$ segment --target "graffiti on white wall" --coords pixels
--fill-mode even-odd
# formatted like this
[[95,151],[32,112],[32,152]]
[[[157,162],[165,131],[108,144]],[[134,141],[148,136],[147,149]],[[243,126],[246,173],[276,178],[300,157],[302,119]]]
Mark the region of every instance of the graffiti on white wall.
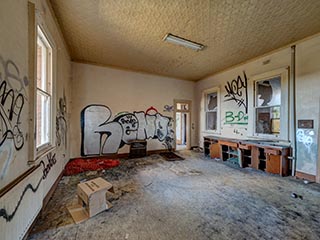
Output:
[[243,78],[241,78],[240,74],[239,76],[231,81],[227,82],[226,86],[225,84],[225,89],[227,93],[224,97],[225,97],[225,102],[230,101],[234,101],[237,105],[239,107],[243,106],[245,108],[245,112],[247,115],[248,111],[248,100],[247,81],[247,77],[245,72],[243,72]]
[[310,154],[311,151],[311,147],[314,141],[313,142],[313,137],[315,134],[313,130],[308,130],[298,129],[296,135],[297,138],[297,142],[302,143],[306,149],[307,149]]
[[25,138],[24,134],[21,128],[21,116],[26,98],[26,86],[28,85],[28,81],[27,77],[21,77],[20,71],[16,64],[10,60],[4,60],[0,55],[0,149],[1,147],[0,156],[0,179],[3,179],[13,158],[13,154],[14,150],[19,151],[24,146]]
[[1,206],[0,211],[0,217],[4,218],[7,222],[8,222],[12,221],[22,202],[25,196],[25,195],[28,191],[32,191],[33,193],[37,192],[42,181],[46,179],[50,171],[57,161],[56,158],[56,154],[54,154],[50,152],[51,153],[48,153],[46,157],[47,159],[47,164],[43,159],[40,163],[40,164],[43,168],[43,173],[41,177],[35,186],[30,183],[27,184],[21,194],[15,206],[11,212],[8,211],[5,207]]
[[174,138],[173,119],[169,117],[161,115],[155,108],[151,107],[145,111],[136,111],[132,113],[124,112],[119,113],[111,120],[112,112],[107,106],[96,104],[84,107],[81,113],[81,129],[82,133],[81,156],[117,153],[119,149],[130,142],[130,140],[137,140],[156,139],[163,143],[166,148],[171,149],[173,148]]
[[242,111],[226,111],[225,114],[225,124],[231,124],[244,125],[248,125],[248,118],[247,114],[246,114]]

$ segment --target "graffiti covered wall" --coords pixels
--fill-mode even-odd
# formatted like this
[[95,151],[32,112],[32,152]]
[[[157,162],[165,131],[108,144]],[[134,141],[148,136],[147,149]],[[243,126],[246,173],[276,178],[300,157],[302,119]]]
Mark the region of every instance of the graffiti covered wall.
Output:
[[[0,219],[1,239],[22,239],[24,235],[42,207],[43,200],[55,182],[62,171],[69,155],[67,144],[69,120],[65,106],[71,97],[70,86],[71,67],[70,58],[64,41],[59,33],[59,28],[46,1],[31,1],[1,0],[0,14],[1,18],[0,31],[2,35],[0,39],[0,190],[7,189],[0,197]],[[34,136],[34,129],[29,124],[36,110],[31,108],[35,107],[31,101],[34,91],[33,87],[35,80],[29,77],[31,60],[30,37],[28,32],[31,17],[37,19],[38,23],[49,35],[54,47],[52,53],[54,66],[53,71],[52,125],[54,148],[43,154],[35,161],[30,145]]]
[[[72,63],[73,71],[73,92],[70,131],[70,140],[68,143],[71,149],[71,158],[79,157],[82,154],[98,154],[115,153],[124,154],[129,152],[130,148],[127,142],[133,139],[147,139],[147,145],[148,151],[151,151],[174,147],[174,142],[170,142],[168,138],[174,138],[174,135],[170,136],[170,125],[175,123],[169,119],[174,117],[174,110],[173,108],[174,100],[189,100],[193,101],[195,82],[148,74],[116,69],[107,67],[103,67],[80,63]],[[198,145],[195,140],[195,128],[192,128],[190,136],[190,145],[194,146]],[[86,115],[95,114],[101,116],[91,122],[86,120]],[[90,146],[91,143],[84,144],[87,138],[83,138],[83,132],[96,143]],[[191,107],[191,124],[195,124],[195,109]],[[80,119],[82,114],[84,121],[82,124],[86,128],[81,128]],[[89,107],[93,104],[103,104],[99,107]],[[158,111],[147,109],[152,106]],[[97,129],[95,133],[88,129]],[[87,128],[88,124],[92,124],[92,127]],[[163,130],[161,128],[168,125]],[[103,131],[113,131],[108,133]],[[100,144],[100,135],[101,137],[101,147]],[[84,111],[87,106],[89,108]]]
[[223,100],[221,106],[222,109],[221,130],[230,133],[239,137],[243,137],[246,135],[248,122],[248,78],[244,70],[243,73],[238,75],[238,76],[231,80],[226,82],[224,86],[224,93],[222,96]]
[[14,61],[5,59],[0,55],[0,180],[4,180],[7,176],[7,172],[13,167],[20,164],[15,161],[15,156],[24,146],[27,132],[26,129],[27,125],[24,123],[26,118],[25,114],[27,113],[25,105],[27,105],[27,93],[26,89],[28,85],[28,81],[27,77],[22,75],[18,67]]
[[159,113],[155,108],[151,107],[145,111],[134,111],[133,113],[121,112],[116,115],[113,120],[111,120],[112,114],[108,106],[94,104],[96,105],[90,105],[84,108],[81,113],[81,131],[82,135],[81,150],[81,155],[85,156],[90,155],[110,154],[119,152],[117,151],[126,144],[129,144],[130,140],[139,140],[156,139],[162,143],[167,149],[172,149],[174,146],[174,140],[173,119]]

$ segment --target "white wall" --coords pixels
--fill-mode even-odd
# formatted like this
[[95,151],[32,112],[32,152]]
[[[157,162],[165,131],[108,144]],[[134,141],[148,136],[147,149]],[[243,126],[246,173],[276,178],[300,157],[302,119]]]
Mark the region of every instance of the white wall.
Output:
[[[285,49],[280,51],[244,64],[240,65],[197,82],[195,92],[198,114],[197,118],[199,126],[199,145],[203,147],[203,136],[208,135],[217,135],[232,138],[247,138],[253,136],[253,121],[252,117],[253,95],[253,83],[252,78],[255,76],[278,69],[286,69],[290,64],[290,49]],[[248,80],[247,86],[248,96],[248,102],[247,106],[248,112],[248,125],[230,124],[226,124],[226,112],[232,111],[236,116],[241,110],[245,115],[246,110],[244,105],[239,106],[234,100],[227,101],[228,97],[226,97],[227,93],[225,86],[233,80],[240,76],[243,81],[244,79],[244,71]],[[221,104],[220,109],[220,128],[215,132],[205,131],[204,96],[204,91],[211,88],[220,88],[220,102]],[[245,101],[245,88],[240,89]],[[270,62],[268,64],[264,64],[265,60]]]
[[[289,47],[253,60],[209,77],[196,83],[195,93],[197,113],[197,121],[199,125],[198,138],[199,145],[203,147],[203,136],[210,135],[216,135],[231,138],[253,138],[253,90],[252,79],[256,76],[273,70],[285,68],[291,66],[291,48]],[[297,129],[297,133],[290,133],[289,122],[291,121],[293,113],[289,111],[290,105],[287,99],[286,102],[285,111],[281,118],[287,117],[286,121],[282,121],[283,125],[281,129],[285,131],[285,136],[279,139],[290,142],[294,139],[292,135],[297,135],[297,171],[314,175],[316,175],[316,170],[318,155],[319,121],[320,83],[320,36],[316,36],[310,39],[297,43],[296,48],[296,84],[297,120],[302,119],[310,119],[314,121],[314,125],[313,129]],[[225,96],[227,93],[225,89],[226,84],[239,76],[243,77],[244,70],[248,78],[248,95],[249,99],[248,104],[248,116],[249,120],[247,125],[225,124],[225,115],[226,111],[231,111],[236,113],[239,111],[245,111],[244,106],[238,107],[234,101],[227,101]],[[205,131],[205,123],[204,102],[203,91],[215,87],[220,88],[220,99],[221,105],[220,112],[221,116],[220,123],[221,128],[216,132],[211,132]],[[284,98],[288,99],[290,95],[295,93],[289,91],[289,84],[287,83],[282,93],[289,92]],[[267,64],[262,64],[267,60],[271,61]]]
[[[15,99],[21,94],[19,98],[24,100],[24,105],[16,103],[12,121],[5,115],[9,113],[11,97],[7,97],[4,103],[0,104],[1,111],[0,126],[0,190],[2,190],[16,179],[35,165],[40,164],[38,169],[23,179],[12,189],[0,198],[0,233],[7,239],[20,239],[38,212],[41,208],[43,199],[59,176],[69,158],[68,144],[57,145],[48,153],[39,158],[34,164],[28,164],[29,160],[34,160],[29,151],[30,143],[30,138],[34,136],[33,130],[29,130],[29,121],[33,114],[34,110],[29,108],[30,103],[29,99],[33,92],[29,85],[33,80],[28,75],[30,49],[28,47],[28,0],[1,0],[0,5],[0,31],[1,35],[0,42],[0,84],[6,82],[6,92],[12,89]],[[58,133],[67,136],[69,125],[68,117],[70,110],[71,90],[70,86],[71,80],[71,62],[66,46],[47,1],[33,0],[39,22],[49,35],[55,46],[55,60],[54,72],[55,86],[53,108],[53,134],[56,135],[56,117],[62,116],[59,110],[59,100],[65,98],[67,109],[63,116],[67,123],[66,130]],[[12,134],[6,135],[4,131],[11,128],[15,134],[18,128],[22,134],[12,138]],[[21,108],[20,118],[18,116]]]
[[310,129],[297,128],[297,170],[301,172],[307,173],[312,175],[316,175],[316,165],[318,158],[319,133],[320,105],[320,36],[301,43],[296,46],[296,66],[297,92],[296,96],[297,104],[297,114],[296,116],[297,120],[304,120],[308,119],[314,121],[314,127]]
[[[127,71],[111,68],[78,63],[73,63],[73,88],[71,126],[71,157],[76,157],[80,156],[81,140],[80,115],[81,111],[87,106],[93,104],[101,104],[107,106],[111,111],[112,115],[109,121],[113,119],[116,114],[123,112],[145,111],[152,106],[157,109],[160,114],[164,116],[173,117],[173,112],[164,112],[164,105],[173,105],[174,99],[193,100],[195,82],[181,80],[141,73]],[[148,140],[148,150],[164,149],[163,143],[154,138],[153,140]],[[128,152],[128,145],[126,145],[118,150],[119,153],[123,153]],[[195,138],[194,129],[191,132],[191,146],[195,144]],[[100,119],[100,124],[106,122],[106,119]],[[192,118],[192,124],[195,115],[193,111]]]

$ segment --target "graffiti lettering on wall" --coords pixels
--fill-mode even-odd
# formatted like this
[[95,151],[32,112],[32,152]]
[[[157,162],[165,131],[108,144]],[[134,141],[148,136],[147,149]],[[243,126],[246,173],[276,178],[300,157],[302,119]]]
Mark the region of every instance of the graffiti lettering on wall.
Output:
[[303,144],[305,146],[309,153],[311,152],[311,147],[313,143],[313,137],[315,134],[313,130],[308,130],[298,129],[296,134],[297,140],[298,142]]
[[[24,95],[25,91],[24,84],[28,82],[25,76],[23,81],[19,76],[19,70],[17,66],[10,60],[6,61],[0,56],[0,97],[0,148],[7,139],[12,139],[15,149],[19,150],[23,147],[24,143],[24,137],[20,127],[21,122],[20,121],[21,113],[24,105],[25,99]],[[17,89],[15,87],[18,85]]]
[[166,148],[171,149],[173,148],[174,138],[173,119],[169,117],[161,115],[155,108],[151,107],[145,112],[141,111],[130,113],[126,112],[122,112],[116,115],[112,121],[110,120],[112,115],[111,111],[107,106],[101,105],[89,105],[82,110],[81,115],[81,128],[82,134],[81,153],[83,156],[90,155],[117,153],[120,148],[129,143],[130,140],[158,139]]
[[9,60],[5,61],[0,55],[0,149],[1,147],[0,156],[0,179],[3,179],[13,159],[14,154],[14,150],[19,151],[24,146],[24,135],[21,129],[21,116],[26,97],[26,87],[28,84],[28,78],[20,76],[19,69],[13,61]]
[[48,163],[46,165],[43,160],[39,163],[43,166],[43,174],[42,178],[43,180],[46,179],[47,176],[51,169],[56,163],[57,162],[56,159],[56,154],[51,155],[53,154],[51,152],[47,155],[47,159]]
[[225,114],[225,124],[232,124],[243,125],[247,125],[248,123],[248,115],[246,114],[242,111],[235,112],[231,111],[226,111]]
[[62,143],[66,149],[67,147],[67,130],[66,111],[67,113],[66,107],[67,109],[66,103],[66,99],[65,94],[63,94],[63,98],[60,98],[59,101],[59,106],[57,111],[56,122],[56,138],[57,146],[60,146]]
[[174,108],[174,106],[172,105],[165,105],[164,108],[164,110],[162,111],[167,112],[173,112]]
[[9,214],[5,208],[1,208],[0,211],[0,217],[2,217],[8,222],[10,222],[14,217],[25,195],[28,190],[31,190],[34,194],[37,191],[42,181],[42,177],[38,182],[35,187],[30,183],[26,185],[26,186],[22,192],[16,205],[13,211]]
[[247,78],[245,72],[243,72],[244,78],[243,76],[243,80],[240,75],[235,79],[234,78],[231,82],[227,82],[227,85],[225,85],[225,89],[227,93],[224,97],[227,99],[224,101],[235,101],[239,107],[243,106],[245,108],[245,112],[247,115],[248,101],[247,82]]
[[14,217],[25,195],[28,190],[30,190],[34,193],[37,191],[43,179],[44,180],[45,180],[53,166],[55,165],[57,161],[55,156],[57,155],[55,154],[49,153],[47,156],[48,163],[46,165],[43,160],[39,163],[43,166],[43,174],[42,176],[37,183],[36,186],[34,186],[30,183],[28,183],[22,192],[16,205],[12,213],[8,213],[6,209],[5,208],[1,208],[0,211],[0,217],[2,217],[8,222],[10,222]]

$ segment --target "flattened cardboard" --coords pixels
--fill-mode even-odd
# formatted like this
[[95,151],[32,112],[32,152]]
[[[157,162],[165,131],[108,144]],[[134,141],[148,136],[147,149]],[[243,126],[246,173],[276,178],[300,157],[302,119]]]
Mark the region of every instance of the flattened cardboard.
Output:
[[97,214],[112,207],[112,204],[106,200],[106,196],[107,192],[114,192],[112,184],[103,179],[101,177],[94,179],[89,181],[78,184],[77,188],[78,200],[78,204],[75,205],[67,208],[76,223],[80,223]]

